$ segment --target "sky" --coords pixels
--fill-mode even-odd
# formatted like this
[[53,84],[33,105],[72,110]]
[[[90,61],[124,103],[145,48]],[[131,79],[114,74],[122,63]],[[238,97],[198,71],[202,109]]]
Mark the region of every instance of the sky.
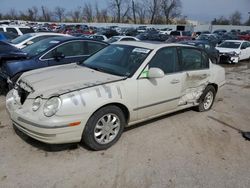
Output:
[[[237,10],[242,13],[242,17],[243,21],[247,20],[248,16],[249,16],[248,12],[250,12],[250,0],[181,0],[182,4],[182,15],[187,17],[189,19],[201,21],[210,21],[215,18],[222,16],[226,16],[227,17],[231,14]],[[0,0],[0,13],[4,13],[13,8],[17,10],[25,10],[30,7],[35,6],[40,6],[44,5],[52,9],[57,6],[60,6],[66,8],[66,10],[71,10],[75,8],[84,4],[84,2],[90,2],[94,4],[96,2],[102,7],[106,7],[109,0]]]

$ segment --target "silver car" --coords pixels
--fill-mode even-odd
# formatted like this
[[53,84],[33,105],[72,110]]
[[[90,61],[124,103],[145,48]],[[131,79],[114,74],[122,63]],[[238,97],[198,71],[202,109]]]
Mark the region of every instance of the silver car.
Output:
[[125,127],[166,114],[186,108],[194,107],[199,111],[208,111],[212,106],[217,92],[225,82],[225,72],[223,68],[212,63],[205,52],[197,48],[179,44],[157,44],[127,41],[115,43],[101,50],[80,64],[71,64],[31,71],[23,74],[18,81],[14,89],[9,92],[6,99],[6,106],[14,125],[20,130],[31,137],[46,143],[69,143],[82,141],[90,148],[94,150],[101,150],[112,146],[120,137]]

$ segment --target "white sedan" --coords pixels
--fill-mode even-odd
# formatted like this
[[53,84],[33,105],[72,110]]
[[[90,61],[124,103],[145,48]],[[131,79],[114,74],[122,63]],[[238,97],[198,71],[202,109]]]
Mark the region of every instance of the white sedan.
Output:
[[212,107],[216,94],[225,83],[225,70],[218,65],[213,64],[204,51],[194,47],[178,44],[152,44],[144,42],[118,42],[101,50],[80,64],[72,64],[55,67],[40,69],[24,73],[18,81],[14,89],[9,92],[6,98],[6,106],[14,125],[20,130],[31,137],[46,143],[69,143],[82,141],[90,148],[94,150],[106,149],[116,143],[120,137],[125,127],[166,114],[187,108],[194,107],[199,111],[207,111]]
[[39,41],[50,37],[63,36],[69,36],[69,35],[57,33],[46,32],[42,33],[43,32],[39,33],[31,33],[25,34],[16,38],[11,41],[11,44],[16,47],[20,49],[21,49],[27,46]]
[[220,56],[220,62],[238,63],[239,61],[247,59],[250,59],[250,43],[249,41],[239,40],[226,40],[215,48],[218,50],[219,50]]
[[110,38],[105,42],[112,43],[122,41],[140,41],[138,38],[130,36],[114,36]]

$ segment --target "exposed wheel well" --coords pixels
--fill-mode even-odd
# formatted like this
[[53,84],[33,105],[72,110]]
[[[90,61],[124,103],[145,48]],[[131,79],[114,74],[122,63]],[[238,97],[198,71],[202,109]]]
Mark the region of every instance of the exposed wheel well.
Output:
[[210,85],[214,87],[217,94],[218,89],[218,85],[214,83],[210,83],[207,85]]
[[128,108],[124,105],[120,103],[110,103],[108,104],[107,104],[103,106],[96,110],[96,111],[104,107],[112,105],[119,107],[122,111],[125,117],[126,123],[128,123],[130,116],[130,114]]

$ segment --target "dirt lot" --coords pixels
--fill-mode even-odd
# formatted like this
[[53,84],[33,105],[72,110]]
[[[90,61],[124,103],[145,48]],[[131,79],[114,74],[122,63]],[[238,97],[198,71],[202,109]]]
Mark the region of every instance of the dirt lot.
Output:
[[250,187],[250,142],[244,140],[237,131],[229,127],[230,125],[243,130],[250,130],[250,62],[241,62],[240,65],[225,65],[226,71],[227,83],[219,94],[211,111],[202,113],[188,110],[166,116],[134,127],[126,131],[116,145],[106,151],[94,152],[77,145],[49,146],[36,141],[23,135],[18,132],[19,136],[15,132],[5,110],[5,98],[0,96],[0,187],[26,188],[33,187],[75,187],[88,188],[101,187],[114,188],[119,187],[123,188],[166,187],[182,187],[186,188],[205,187],[224,187],[229,188]]

